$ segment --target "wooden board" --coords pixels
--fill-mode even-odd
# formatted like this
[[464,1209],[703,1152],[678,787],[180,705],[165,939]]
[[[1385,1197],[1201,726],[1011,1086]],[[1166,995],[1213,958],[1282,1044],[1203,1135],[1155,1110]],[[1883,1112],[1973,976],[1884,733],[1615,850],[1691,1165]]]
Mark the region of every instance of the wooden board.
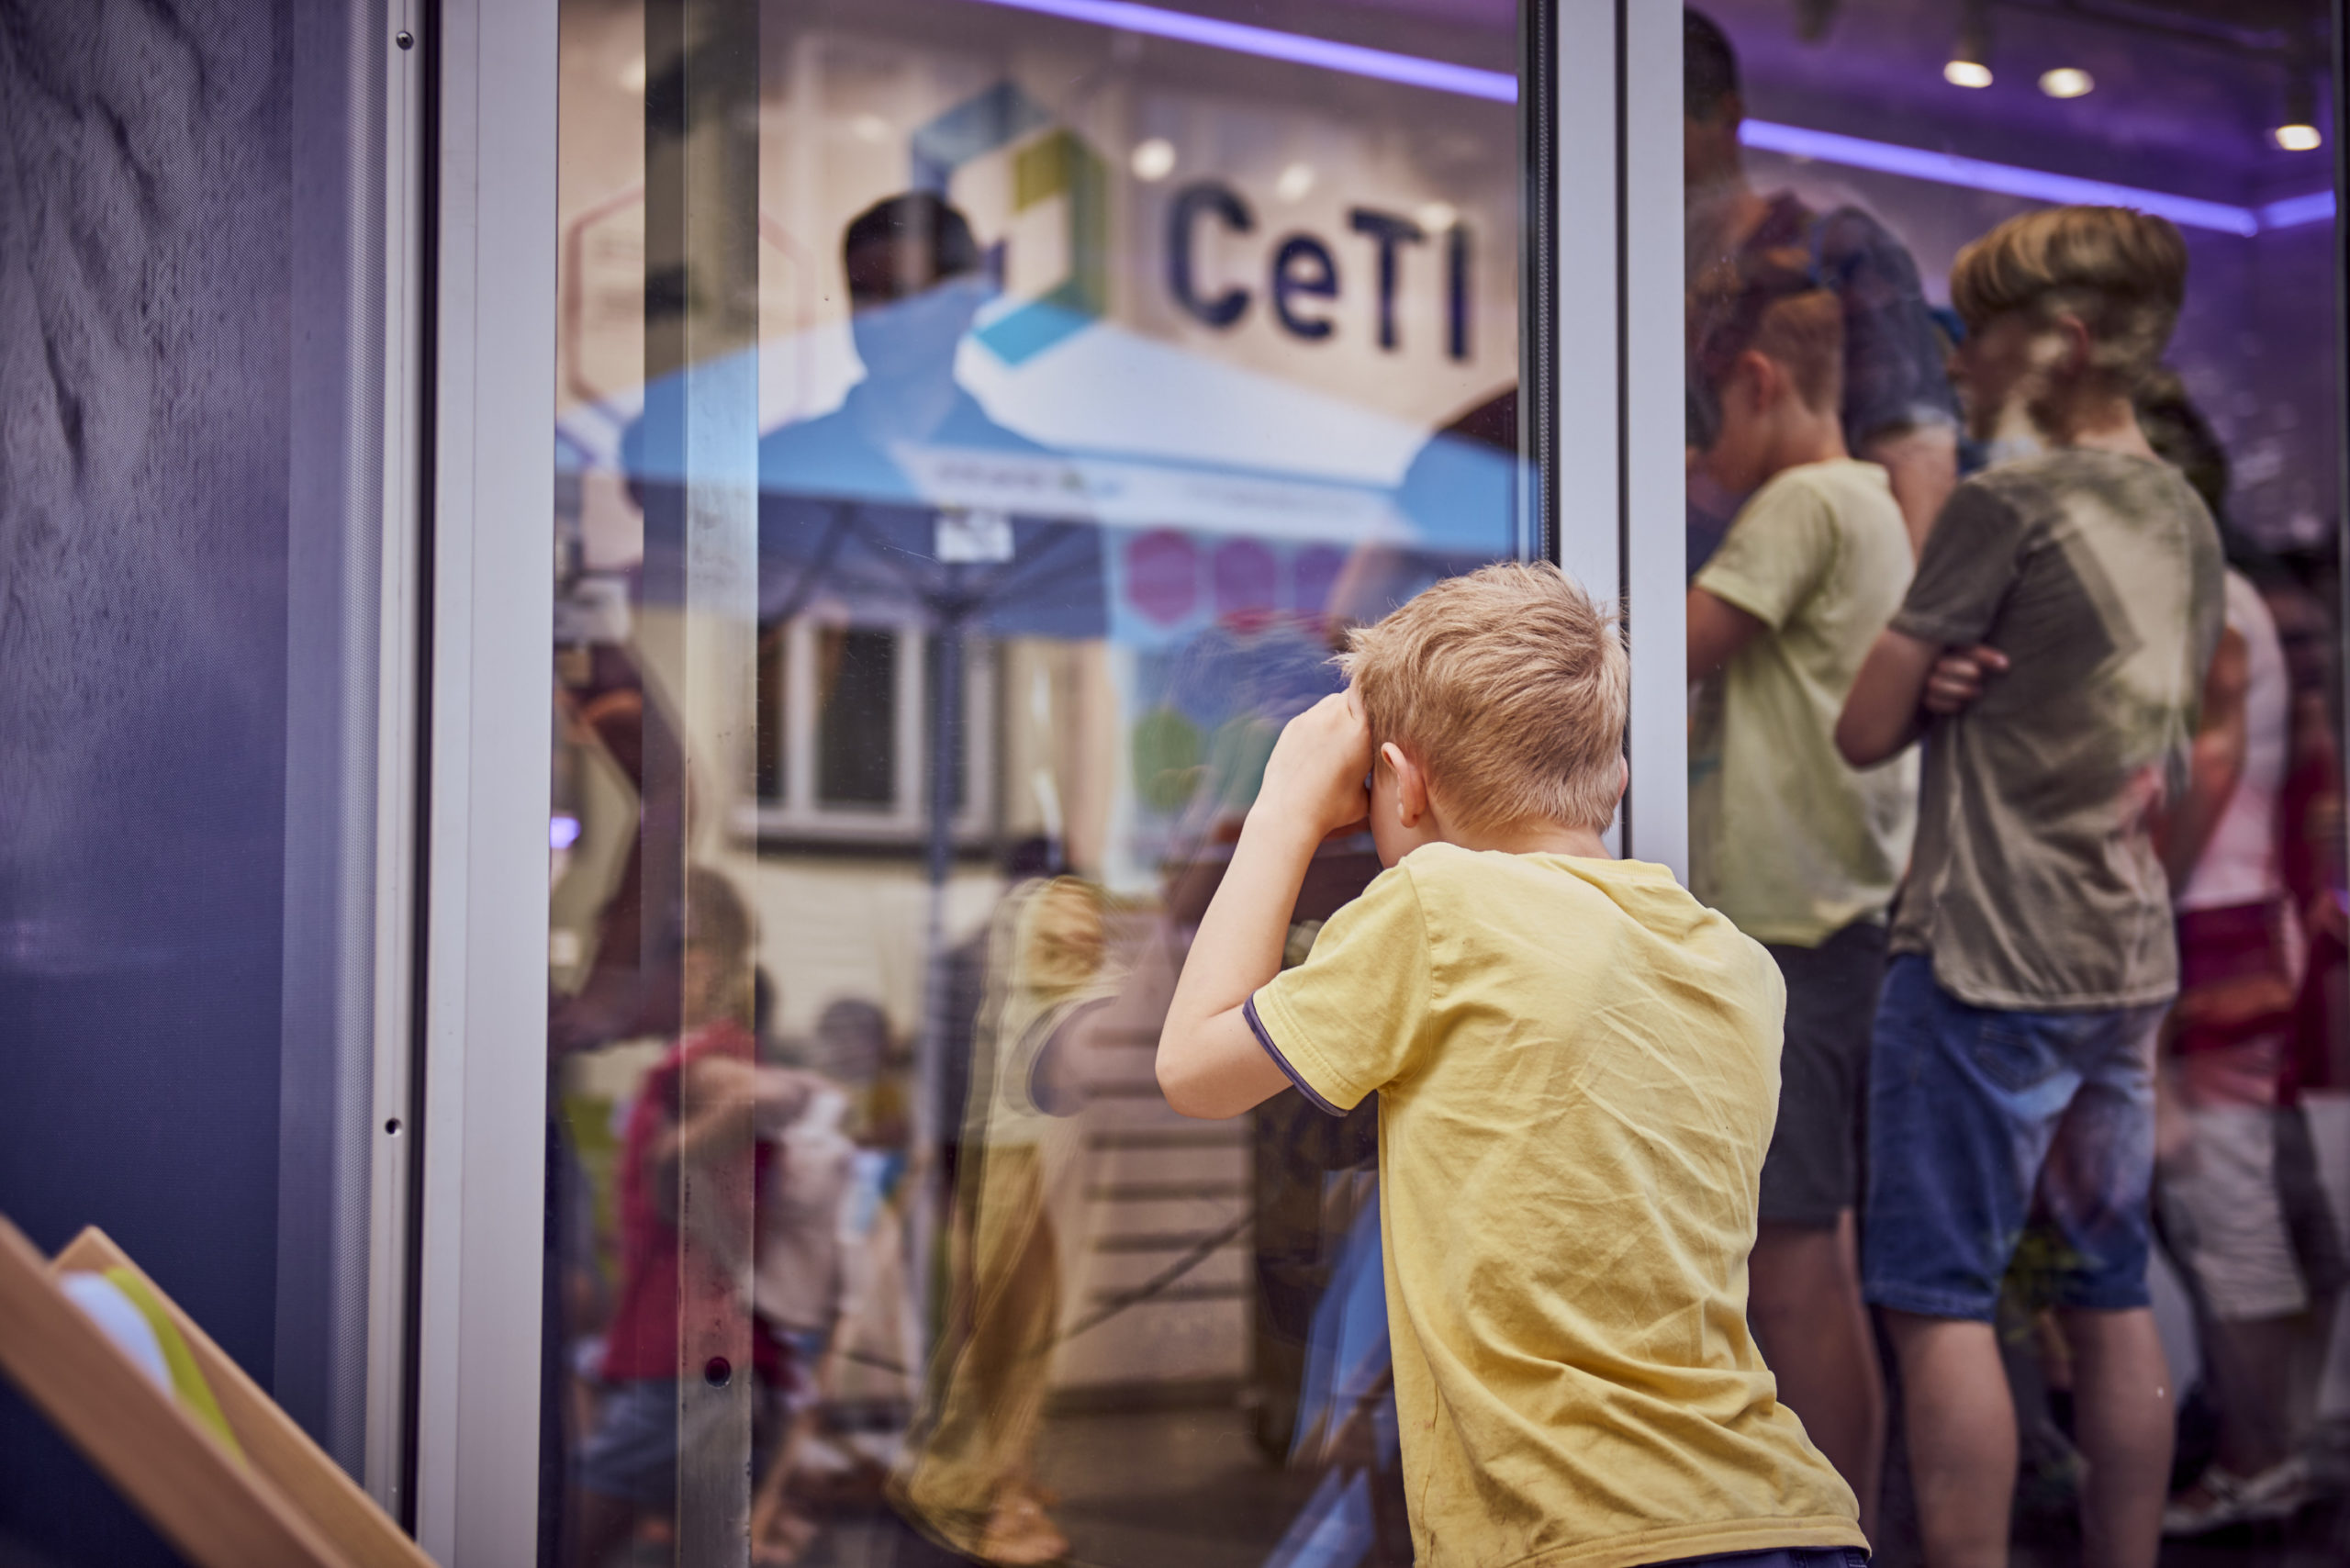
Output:
[[60,1290],[37,1249],[6,1218],[0,1218],[0,1367],[54,1425],[182,1554],[203,1568],[352,1568],[352,1562],[255,1468],[239,1462]]
[[98,1228],[91,1226],[54,1258],[50,1271],[127,1269],[137,1275],[166,1310],[189,1348],[247,1457],[320,1532],[340,1548],[353,1568],[434,1568],[431,1559],[269,1395]]

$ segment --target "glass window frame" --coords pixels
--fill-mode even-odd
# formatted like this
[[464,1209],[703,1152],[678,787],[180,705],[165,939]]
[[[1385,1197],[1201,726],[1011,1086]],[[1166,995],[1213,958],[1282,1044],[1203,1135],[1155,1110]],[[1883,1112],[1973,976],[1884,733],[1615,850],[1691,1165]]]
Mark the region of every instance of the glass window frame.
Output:
[[[421,1103],[415,1140],[417,1275],[406,1321],[378,1330],[408,1350],[407,1413],[381,1409],[398,1391],[378,1388],[376,1417],[407,1429],[413,1454],[412,1515],[424,1547],[443,1562],[526,1562],[537,1554],[546,1125],[546,660],[554,618],[551,532],[515,521],[554,515],[556,301],[556,0],[442,0],[433,50],[428,406],[429,644],[417,991]],[[1630,791],[1613,842],[1619,852],[1685,868],[1681,560],[1681,325],[1679,165],[1678,94],[1636,87],[1679,81],[1678,8],[1663,0],[1566,0],[1525,11],[1520,122],[1529,188],[1522,241],[1521,377],[1538,430],[1528,553],[1561,562],[1596,591],[1643,606],[1627,629],[1633,654]]]

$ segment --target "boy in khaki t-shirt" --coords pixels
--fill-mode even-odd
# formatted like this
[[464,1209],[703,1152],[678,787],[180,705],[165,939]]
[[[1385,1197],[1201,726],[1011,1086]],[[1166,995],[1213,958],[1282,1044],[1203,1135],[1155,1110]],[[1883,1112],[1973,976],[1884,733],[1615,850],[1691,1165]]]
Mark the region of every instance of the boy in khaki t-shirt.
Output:
[[1885,1435],[1884,1396],[1874,1334],[1859,1289],[1860,1116],[1887,943],[1886,915],[1916,830],[1918,762],[1912,755],[1863,773],[1839,756],[1832,734],[1845,698],[1877,634],[1899,608],[1912,574],[1910,540],[1884,468],[1850,458],[1838,412],[1845,346],[1842,307],[1806,269],[1761,258],[1699,358],[1719,411],[1715,442],[1697,461],[1720,487],[1750,495],[1718,548],[1697,573],[1685,602],[1688,676],[1698,683],[1690,745],[1691,891],[1767,947],[1787,987],[1779,1114],[1761,1176],[1760,1228],[1750,1263],[1750,1321],[1779,1374],[1781,1394],[1862,1500],[1863,1529],[1871,1522]]
[[[1417,1561],[1427,1568],[1619,1568],[1762,1551],[1841,1568],[1865,1554],[1853,1496],[1785,1406],[1746,1327],[1746,1255],[1755,1235],[1757,1182],[1776,1106],[1782,982],[1767,954],[1652,865],[1611,859],[1600,837],[1623,790],[1627,657],[1615,628],[1583,592],[1550,566],[1500,566],[1438,584],[1352,640],[1349,689],[1290,722],[1183,969],[1159,1043],[1158,1077],[1171,1104],[1188,1115],[1232,1116],[1292,1085],[1326,1111],[1380,1093],[1382,1218],[1405,1477]],[[1280,970],[1286,925],[1315,845],[1366,817],[1386,871],[1326,924],[1304,965]]]

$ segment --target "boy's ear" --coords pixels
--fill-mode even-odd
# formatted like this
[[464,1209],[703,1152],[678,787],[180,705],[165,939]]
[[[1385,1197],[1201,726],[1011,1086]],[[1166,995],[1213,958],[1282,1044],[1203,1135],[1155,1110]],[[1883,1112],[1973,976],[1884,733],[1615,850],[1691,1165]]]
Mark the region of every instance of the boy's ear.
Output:
[[1628,756],[1620,756],[1619,761],[1619,780],[1617,799],[1618,809],[1628,788],[1629,768]]
[[2062,380],[2077,380],[2086,376],[2095,364],[2095,343],[2087,323],[2072,312],[2060,312],[2053,318],[2050,335],[2061,347],[2050,367]]
[[1380,759],[1393,774],[1397,781],[1397,809],[1401,824],[1407,829],[1416,826],[1428,809],[1427,778],[1416,760],[1391,741],[1381,746]]

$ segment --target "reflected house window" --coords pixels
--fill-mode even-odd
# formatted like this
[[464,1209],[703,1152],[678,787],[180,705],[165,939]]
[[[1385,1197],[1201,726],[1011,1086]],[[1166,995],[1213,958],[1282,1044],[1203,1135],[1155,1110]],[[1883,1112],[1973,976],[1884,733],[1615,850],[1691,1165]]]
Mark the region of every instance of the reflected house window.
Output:
[[[746,825],[762,840],[911,848],[926,834],[930,800],[929,745],[935,711],[929,633],[918,626],[832,620],[811,614],[771,626],[762,633],[758,666],[760,714],[755,747],[757,791]],[[983,639],[969,638],[962,652],[963,722],[948,771],[957,841],[976,843],[992,830],[993,790],[989,788],[999,747],[995,728],[996,650]]]
[[818,634],[819,674],[824,687],[817,728],[818,802],[823,806],[890,806],[897,801],[896,686],[900,636],[892,631],[864,628],[822,628]]

